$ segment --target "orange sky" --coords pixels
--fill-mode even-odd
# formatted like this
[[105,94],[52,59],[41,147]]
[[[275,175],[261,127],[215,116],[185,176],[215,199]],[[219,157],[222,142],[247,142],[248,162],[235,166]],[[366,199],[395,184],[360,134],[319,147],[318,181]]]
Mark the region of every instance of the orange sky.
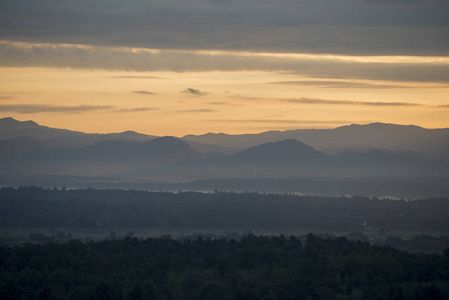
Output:
[[[182,136],[191,133],[198,134],[210,132],[242,133],[303,128],[331,128],[346,124],[380,122],[417,125],[429,128],[449,127],[449,83],[420,80],[408,81],[405,73],[403,79],[395,80],[360,76],[356,78],[340,78],[331,72],[326,76],[313,76],[270,70],[219,70],[154,71],[124,71],[99,69],[72,68],[61,66],[50,68],[37,66],[33,67],[4,67],[0,69],[0,117],[10,116],[19,120],[33,120],[43,125],[87,132],[116,132],[131,130],[149,134]],[[327,56],[330,65],[343,59],[349,64],[386,63],[391,64],[412,63],[449,65],[446,58],[404,57],[355,57]],[[264,58],[283,57],[294,61],[299,55],[275,55],[243,53],[230,53],[242,62],[247,58],[259,57],[261,64],[271,63]],[[317,59],[321,65],[323,56],[310,55],[305,58],[312,64]]]
[[172,0],[156,1],[138,0],[125,2],[116,0],[98,1],[48,1],[21,0],[2,2],[0,12],[0,117],[11,117],[21,120],[33,120],[43,125],[87,132],[115,132],[131,130],[154,135],[171,135],[200,134],[210,132],[245,133],[302,128],[330,128],[353,123],[363,124],[377,122],[418,125],[429,128],[449,127],[449,2],[445,0],[426,1],[282,0]]

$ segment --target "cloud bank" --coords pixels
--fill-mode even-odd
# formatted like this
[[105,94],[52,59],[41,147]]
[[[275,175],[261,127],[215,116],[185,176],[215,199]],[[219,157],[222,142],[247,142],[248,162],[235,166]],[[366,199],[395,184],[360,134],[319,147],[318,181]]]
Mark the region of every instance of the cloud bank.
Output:
[[0,40],[46,43],[66,43],[92,45],[136,47],[164,49],[193,50],[203,49],[218,50],[293,53],[325,53],[359,55],[448,55],[449,2],[445,0],[397,0],[393,1],[379,0],[231,0],[224,1],[184,0],[169,0],[159,1],[137,0],[130,1],[118,0],[63,0],[59,1],[45,0],[19,0],[15,1],[0,1]]
[[36,44],[0,42],[0,67],[40,67],[117,70],[128,71],[157,71],[190,72],[220,71],[224,72],[239,71],[252,71],[283,72],[318,78],[353,79],[449,83],[449,58],[436,57],[353,57],[326,55],[267,54],[232,52],[153,50],[129,48],[118,48],[57,44]]

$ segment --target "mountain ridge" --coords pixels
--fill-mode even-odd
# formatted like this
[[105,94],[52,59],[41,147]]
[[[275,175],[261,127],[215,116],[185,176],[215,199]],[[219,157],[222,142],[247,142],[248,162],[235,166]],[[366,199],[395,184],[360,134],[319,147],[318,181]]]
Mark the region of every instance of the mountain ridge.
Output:
[[[271,136],[276,141],[265,141],[264,135],[256,135],[257,139],[250,142],[262,141],[259,145],[251,146],[236,153],[218,154],[197,151],[191,144],[196,143],[199,148],[214,145],[204,145],[174,137],[157,137],[143,141],[121,139],[122,135],[96,135],[88,142],[83,135],[79,144],[78,135],[63,137],[71,142],[64,145],[47,143],[49,139],[41,139],[34,137],[18,137],[8,140],[0,140],[0,165],[5,172],[25,174],[53,174],[87,176],[116,176],[123,179],[130,178],[137,180],[181,181],[211,178],[233,178],[237,177],[258,178],[273,178],[307,176],[356,177],[395,176],[403,177],[408,176],[449,177],[449,161],[439,161],[423,156],[374,147],[367,151],[348,151],[331,155],[324,152],[305,141],[311,136],[303,135],[305,140],[290,137],[280,140],[276,140],[285,137],[281,135]],[[358,138],[365,141],[373,140],[374,146],[379,146],[379,136],[388,135],[390,131],[395,133],[386,139],[395,140],[403,133],[402,127],[393,127],[400,130],[390,130],[392,125],[378,123],[371,125],[354,125],[336,129],[305,131],[313,134],[312,138],[326,137],[330,132],[342,131],[343,135],[330,136],[335,140],[353,137],[357,133],[359,128],[369,128],[372,133]],[[412,139],[416,127],[407,127],[413,131],[406,131],[405,137]],[[22,122],[9,119],[5,120],[19,126]],[[27,123],[24,125],[40,128],[37,123]],[[136,133],[128,131],[128,135],[135,136]],[[407,147],[408,151],[416,149]]]

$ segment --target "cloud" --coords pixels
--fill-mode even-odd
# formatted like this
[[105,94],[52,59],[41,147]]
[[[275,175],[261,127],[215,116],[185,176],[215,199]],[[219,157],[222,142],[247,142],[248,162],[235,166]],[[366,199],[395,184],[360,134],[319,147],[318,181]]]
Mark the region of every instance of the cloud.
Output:
[[189,88],[180,92],[196,96],[202,96],[207,95],[207,93],[202,91],[198,89]]
[[231,103],[227,102],[214,101],[212,102],[208,102],[207,104],[215,105],[224,106],[242,106],[242,104]]
[[160,108],[150,107],[136,107],[138,108],[123,109],[117,110],[120,112],[141,112],[157,110]]
[[[246,0],[234,1],[228,6],[227,1],[211,0],[207,1],[179,0],[149,1],[145,0],[125,1],[116,0],[104,1],[60,1],[57,6],[51,1],[22,0],[18,1],[2,1],[0,12],[0,38],[4,40],[29,41],[40,43],[70,43],[92,45],[153,48],[162,49],[203,49],[289,53],[296,52],[309,53],[359,55],[449,55],[449,41],[447,37],[449,14],[447,0],[418,1],[414,0],[373,0],[369,1],[335,0],[296,1],[286,0]],[[386,6],[387,1],[396,4]]]
[[229,97],[231,98],[245,100],[258,100],[261,98],[255,97],[251,97],[243,96],[239,94],[235,95]]
[[106,76],[110,78],[125,79],[169,79],[167,78],[157,76],[153,76],[141,75],[143,76],[135,75],[118,75],[114,76]]
[[301,80],[299,81],[290,81],[272,82],[272,84],[290,85],[311,86],[315,86],[327,88],[341,88],[372,89],[406,89],[427,88],[441,88],[441,86],[429,86],[405,85],[383,84],[368,83],[356,82],[332,81],[323,81]]
[[292,54],[269,54],[234,52],[220,52],[155,50],[85,46],[81,45],[17,43],[0,42],[0,66],[7,67],[43,67],[89,69],[93,68],[111,70],[134,71],[140,72],[149,71],[200,72],[220,71],[224,72],[239,71],[257,71],[296,74],[313,78],[327,78],[357,80],[371,80],[449,83],[449,58],[439,57],[351,57],[330,55]]
[[190,110],[179,110],[176,112],[183,113],[204,113],[215,112],[218,110],[208,109],[194,109]]
[[342,100],[338,100],[316,99],[310,98],[300,97],[302,98],[286,99],[282,99],[282,100],[295,103],[310,104],[315,104],[338,105],[349,105],[372,106],[380,106],[384,107],[389,106],[395,107],[406,106],[423,106],[425,105],[415,103],[401,102],[384,102],[362,101]]
[[115,108],[112,106],[90,105],[68,106],[41,105],[29,104],[18,104],[16,105],[0,105],[0,110],[5,111],[15,112],[25,114],[41,113],[50,112],[76,113],[84,112],[88,111],[103,110]]
[[14,97],[8,96],[0,96],[0,100],[10,99]]
[[135,90],[137,91],[132,91],[133,93],[147,95],[157,95],[156,93],[148,91],[142,90]]

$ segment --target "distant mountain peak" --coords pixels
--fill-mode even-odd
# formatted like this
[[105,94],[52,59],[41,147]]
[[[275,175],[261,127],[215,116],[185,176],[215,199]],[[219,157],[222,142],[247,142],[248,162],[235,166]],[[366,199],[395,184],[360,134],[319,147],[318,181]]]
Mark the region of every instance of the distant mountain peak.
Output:
[[327,155],[307,145],[300,141],[293,139],[286,139],[281,141],[265,143],[257,146],[251,147],[236,154],[234,156],[241,159],[250,161],[259,160],[263,163],[269,160],[282,161],[313,160],[326,158]]
[[1,119],[0,120],[0,124],[3,130],[8,130],[15,129],[19,127],[29,128],[34,127],[38,127],[39,125],[35,122],[30,120],[24,121],[20,121],[15,119],[11,117],[6,117]]
[[171,155],[175,154],[183,156],[190,156],[198,154],[188,143],[179,138],[171,136],[165,136],[163,137],[159,137],[152,140],[144,143],[148,148],[155,152],[162,154]]
[[336,129],[342,128],[353,127],[351,128],[368,127],[374,127],[372,128],[379,127],[383,127],[381,128],[390,127],[400,128],[403,127],[416,128],[425,129],[425,128],[415,125],[407,125],[390,123],[376,122],[372,122],[374,123],[364,124],[354,124],[337,127]]

